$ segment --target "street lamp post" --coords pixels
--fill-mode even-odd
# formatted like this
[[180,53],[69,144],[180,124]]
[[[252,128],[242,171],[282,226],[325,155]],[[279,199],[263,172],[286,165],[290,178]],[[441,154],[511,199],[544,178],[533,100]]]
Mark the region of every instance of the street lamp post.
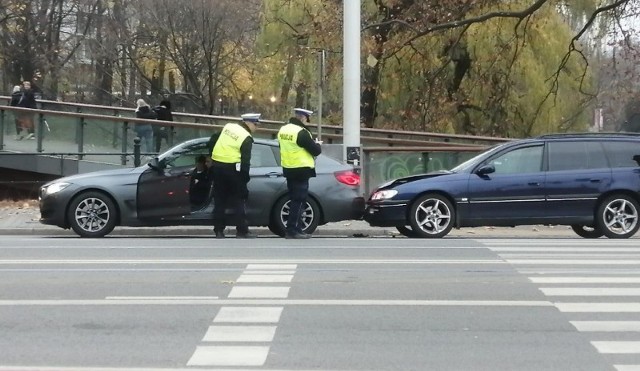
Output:
[[317,133],[317,137],[318,141],[322,141],[322,128],[323,106],[323,94],[325,78],[325,68],[326,52],[324,48],[319,51],[319,72],[318,97],[318,110]]

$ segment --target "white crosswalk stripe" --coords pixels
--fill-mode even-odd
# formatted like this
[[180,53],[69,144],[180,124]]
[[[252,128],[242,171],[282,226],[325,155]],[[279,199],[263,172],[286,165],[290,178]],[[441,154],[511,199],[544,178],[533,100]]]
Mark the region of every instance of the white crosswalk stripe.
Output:
[[[198,346],[186,366],[264,366],[270,350],[270,344],[274,339],[278,323],[284,307],[254,307],[248,306],[240,307],[222,306],[201,341],[205,344]],[[298,264],[248,264],[242,275],[238,279],[228,295],[229,299],[238,298],[245,299],[270,298],[286,299],[289,294],[290,286],[271,286],[275,284],[290,284]],[[270,286],[256,286],[261,283],[267,284]],[[242,285],[250,282],[251,286]],[[253,345],[246,345],[242,343],[248,343]]]
[[627,240],[615,241],[605,239],[589,240],[582,239],[564,240],[532,240],[522,241],[484,240],[494,252],[531,281],[554,305],[559,311],[565,313],[576,330],[588,334],[588,339],[595,350],[609,358],[617,371],[640,371],[640,268],[640,243],[636,240]]

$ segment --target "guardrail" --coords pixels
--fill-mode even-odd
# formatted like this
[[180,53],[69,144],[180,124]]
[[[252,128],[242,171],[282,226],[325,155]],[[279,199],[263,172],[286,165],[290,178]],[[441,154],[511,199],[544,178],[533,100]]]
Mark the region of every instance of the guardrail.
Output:
[[[447,134],[428,132],[406,131],[366,128],[361,128],[361,141],[363,145],[380,144],[391,146],[406,146],[431,144],[434,142],[478,144],[490,144],[503,142],[508,139],[482,136]],[[107,106],[45,100],[39,100],[38,104],[44,109],[52,111],[72,111],[78,113],[87,113],[91,111],[107,116],[134,116],[135,109],[131,108]],[[208,115],[174,112],[174,119],[182,122],[199,123],[219,126],[231,121],[239,121],[238,117]],[[343,126],[327,125],[322,125],[322,139],[329,144],[342,143]],[[285,122],[274,120],[262,120],[260,125],[267,129],[272,129],[277,131]],[[0,96],[0,101],[7,105],[11,98],[6,96]],[[317,127],[310,125],[312,133],[317,134]]]

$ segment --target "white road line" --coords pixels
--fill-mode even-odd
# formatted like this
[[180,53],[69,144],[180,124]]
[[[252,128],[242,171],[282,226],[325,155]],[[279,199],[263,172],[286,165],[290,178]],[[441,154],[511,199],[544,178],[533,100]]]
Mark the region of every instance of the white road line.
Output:
[[222,307],[213,321],[215,323],[277,323],[279,320],[284,307]]
[[119,301],[126,300],[216,300],[220,298],[217,296],[107,296],[104,300],[121,300]]
[[279,298],[283,299],[288,297],[290,287],[272,287],[250,286],[233,286],[228,296],[230,298]]
[[292,270],[246,270],[242,273],[245,275],[292,275],[296,273],[296,271]]
[[605,247],[551,247],[535,247],[492,247],[490,250],[501,253],[512,252],[575,252],[616,253],[633,253],[635,252],[640,253],[640,248],[636,247],[623,248]]
[[[229,305],[253,305],[260,306],[264,305],[293,306],[411,306],[415,307],[426,306],[460,306],[467,307],[475,306],[498,307],[552,307],[556,305],[549,301],[507,301],[497,300],[493,301],[469,300],[318,300],[266,299],[248,299],[192,300],[103,300],[99,299],[91,300],[55,300],[0,300],[0,307],[7,306],[89,306],[144,305],[172,306],[181,305],[210,305],[214,306]],[[585,305],[593,305],[589,303]]]
[[640,288],[617,288],[605,287],[564,287],[550,288],[544,287],[546,288],[539,288],[546,296],[640,296]]
[[640,321],[569,321],[578,331],[585,332],[640,332]]
[[552,284],[566,284],[599,283],[617,283],[621,284],[628,283],[640,283],[640,277],[595,277],[576,276],[572,277],[528,277],[533,283]]
[[514,265],[640,265],[640,260],[634,260],[630,259],[626,260],[601,259],[595,260],[571,259],[556,260],[549,259],[506,259],[507,262]]
[[638,246],[638,239],[620,240],[612,241],[608,239],[592,240],[588,240],[577,238],[575,239],[507,239],[509,240],[501,239],[477,239],[477,241],[494,246],[528,246],[532,245],[539,246],[560,246],[564,245],[573,246],[600,246],[604,247],[609,246]]
[[216,325],[210,326],[202,340],[204,342],[270,342],[273,340],[276,330],[276,326],[223,326]]
[[269,346],[198,346],[196,350],[187,364],[187,366],[263,366],[269,353]]
[[540,259],[559,258],[594,259],[606,258],[611,259],[625,259],[629,258],[636,259],[640,258],[640,251],[636,254],[608,253],[512,253],[500,254],[500,257],[508,260],[517,259],[523,259],[538,258]]
[[614,368],[618,371],[640,371],[640,365],[614,365]]
[[293,270],[297,269],[297,265],[295,264],[248,264],[246,268],[246,270]]
[[561,312],[570,313],[640,313],[640,303],[636,302],[632,302],[624,303],[626,302],[614,303],[587,303],[583,302],[581,303],[555,303],[555,305]]
[[80,259],[6,259],[0,260],[0,265],[88,265],[99,264],[103,265],[112,264],[128,264],[132,265],[137,264],[155,265],[176,264],[245,264],[249,262],[294,262],[300,264],[410,264],[414,265],[427,264],[507,264],[502,259],[485,259],[481,260],[467,259],[355,259],[251,259],[247,259],[88,259],[84,260]]
[[531,275],[556,275],[561,274],[584,275],[600,275],[623,276],[637,276],[639,272],[637,268],[630,267],[618,267],[614,268],[610,267],[592,267],[594,266],[579,268],[563,267],[559,267],[552,267],[537,269],[534,267],[517,267],[517,271],[522,274]]
[[245,271],[244,274],[239,277],[236,281],[238,283],[289,283],[293,280],[293,275],[268,275],[248,274]]
[[640,341],[592,341],[591,343],[600,353],[607,354],[636,354],[640,353]]

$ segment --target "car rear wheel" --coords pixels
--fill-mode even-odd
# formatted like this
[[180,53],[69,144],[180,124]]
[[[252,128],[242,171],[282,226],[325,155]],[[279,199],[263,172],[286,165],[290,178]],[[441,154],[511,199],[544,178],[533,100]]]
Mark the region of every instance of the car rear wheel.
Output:
[[104,194],[99,192],[85,192],[75,197],[71,202],[69,207],[67,216],[71,227],[80,237],[91,238],[103,237],[112,231],[116,224],[116,208],[112,200]]
[[411,206],[409,217],[409,221],[413,232],[424,238],[440,238],[448,234],[452,228],[455,218],[455,212],[452,205],[444,196],[436,194],[427,194],[417,199]]
[[398,225],[400,226],[396,226],[396,228],[400,234],[401,234],[406,237],[411,238],[417,238],[421,237],[420,235],[412,230],[411,227]]
[[[269,226],[270,231],[281,237],[285,235],[287,221],[289,214],[289,207],[290,201],[288,197],[284,197],[277,201],[272,211],[271,220]],[[313,233],[319,224],[320,220],[320,209],[317,203],[312,198],[307,198],[307,202],[303,205],[302,220],[304,225],[302,229],[304,233],[310,234]]]
[[603,236],[604,234],[601,230],[595,227],[582,225],[571,225],[571,227],[575,233],[581,237],[590,239],[599,238]]
[[635,200],[629,196],[622,194],[618,194],[607,197],[601,202],[596,215],[597,228],[601,230],[609,238],[629,238],[635,234],[640,226],[638,218],[639,218],[638,211],[640,208]]

